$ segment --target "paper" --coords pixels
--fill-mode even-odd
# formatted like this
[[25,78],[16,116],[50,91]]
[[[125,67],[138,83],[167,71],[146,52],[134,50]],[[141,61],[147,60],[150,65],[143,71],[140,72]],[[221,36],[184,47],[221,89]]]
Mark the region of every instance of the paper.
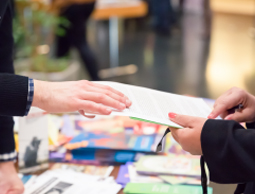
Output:
[[24,194],[81,194],[102,194],[100,193],[109,194],[117,194],[122,186],[115,183],[113,178],[110,177],[103,179],[99,176],[95,176],[89,175],[82,173],[74,172],[70,170],[63,170],[57,169],[59,170],[53,170],[47,171],[38,177],[30,187],[25,190]]
[[120,91],[126,95],[132,102],[131,107],[122,111],[113,110],[112,115],[119,115],[133,117],[141,119],[145,121],[152,122],[163,125],[175,127],[182,128],[181,126],[169,120],[168,115],[169,112],[173,112],[179,114],[207,118],[211,111],[210,107],[204,102],[202,98],[197,98],[168,93],[142,87],[113,82],[107,82],[101,81],[96,83],[107,85],[115,89]]
[[55,163],[51,168],[52,170],[57,169],[67,170],[71,170],[75,172],[79,172],[91,175],[95,175],[100,176],[104,178],[109,177],[112,172],[114,168],[113,166],[102,166],[84,165],[75,164],[59,163]]

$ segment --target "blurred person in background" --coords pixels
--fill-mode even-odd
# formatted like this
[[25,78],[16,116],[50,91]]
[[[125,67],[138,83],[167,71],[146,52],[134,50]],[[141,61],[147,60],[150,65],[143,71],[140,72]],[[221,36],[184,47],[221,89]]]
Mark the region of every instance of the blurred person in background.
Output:
[[153,26],[155,30],[158,34],[165,35],[170,35],[170,32],[172,24],[175,23],[176,18],[175,17],[174,11],[172,7],[171,0],[150,0],[152,13],[153,17]]
[[86,36],[86,28],[87,22],[94,9],[95,5],[95,0],[53,0],[53,7],[58,10],[60,16],[65,18],[69,20],[70,24],[68,27],[62,25],[59,27],[64,28],[65,32],[63,36],[56,36],[56,57],[63,57],[67,56],[72,46],[77,49],[85,67],[87,69],[92,81],[99,81],[98,72],[98,64],[96,58],[93,53],[89,46]]

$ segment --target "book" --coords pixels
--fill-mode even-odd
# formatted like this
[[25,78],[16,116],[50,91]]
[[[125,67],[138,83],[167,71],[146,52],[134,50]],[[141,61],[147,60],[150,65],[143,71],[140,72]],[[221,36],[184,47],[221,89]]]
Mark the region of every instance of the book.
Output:
[[128,167],[130,182],[135,183],[169,183],[173,185],[181,184],[194,185],[201,185],[201,181],[200,178],[184,176],[166,175],[158,175],[160,176],[152,175],[146,175],[138,174],[134,163],[129,162],[129,163],[126,164]]
[[128,166],[126,163],[125,165],[121,165],[119,171],[118,175],[116,179],[116,182],[121,185],[122,185],[122,189],[123,188],[127,185],[126,184],[130,182],[129,174],[128,170]]
[[48,128],[47,116],[44,111],[33,107],[29,112],[28,116],[19,118],[18,125],[19,134],[18,138],[19,146],[19,162],[18,160],[19,168],[19,173],[29,173],[34,172],[48,168],[49,152],[47,126]]
[[124,150],[129,150],[139,152],[153,152],[152,147],[155,142],[156,135],[155,134],[151,135],[139,135],[131,134],[123,132],[119,133],[95,132],[83,132],[75,137],[67,144],[65,146],[68,150],[87,149],[87,148],[102,149]]
[[[125,188],[124,191],[125,194],[167,194],[171,193],[178,194],[202,194],[202,190],[201,186],[197,186],[177,185],[173,185],[158,183],[128,183]],[[212,190],[213,191],[211,187],[208,187],[208,194],[212,194]]]
[[179,114],[207,118],[211,111],[211,108],[206,104],[202,98],[198,98],[185,96],[164,92],[142,87],[119,83],[103,81],[95,82],[109,86],[123,93],[132,101],[132,105],[128,108],[122,111],[113,110],[111,114],[114,115],[124,116],[128,116],[134,119],[138,119],[144,121],[177,128],[181,128],[183,127],[169,120],[168,115],[169,112],[173,112]]
[[183,184],[188,185],[201,185],[201,179],[192,177],[184,176],[178,176],[162,175],[158,177],[167,183],[170,183],[172,185],[178,185],[182,184],[183,186]]
[[63,163],[56,163],[49,169],[53,170],[58,169],[66,170],[70,170],[75,172],[79,172],[91,175],[95,175],[100,176],[103,178],[109,177],[112,172],[114,168],[113,166],[104,166],[86,165],[73,164]]
[[121,185],[116,184],[113,177],[109,177],[103,178],[100,176],[92,175],[76,172],[69,170],[56,169],[54,170],[49,170],[38,176],[30,186],[25,190],[24,194],[68,194],[73,193],[77,194],[80,193],[93,194],[97,193],[112,194],[117,194],[121,188]]
[[155,141],[156,135],[139,135],[129,134],[124,132],[118,133],[114,133],[112,134],[103,132],[97,133],[99,132],[84,132],[77,136],[72,139],[69,143],[65,145],[65,149],[66,148],[71,151],[73,160],[96,160],[107,163],[124,163],[130,161],[135,161],[136,153],[139,152],[152,153],[155,148]]
[[184,176],[199,177],[201,176],[200,167],[200,160],[197,158],[193,157],[189,157],[182,155],[178,155],[170,154],[166,156],[143,156],[140,158],[136,164],[136,168],[138,173],[142,174],[155,175],[179,175]]

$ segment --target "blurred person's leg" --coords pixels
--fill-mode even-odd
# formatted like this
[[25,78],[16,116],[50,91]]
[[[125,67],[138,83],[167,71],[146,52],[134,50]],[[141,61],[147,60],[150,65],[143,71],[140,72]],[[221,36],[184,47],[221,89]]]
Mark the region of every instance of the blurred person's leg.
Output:
[[69,38],[67,34],[68,34],[68,29],[64,28],[66,27],[61,26],[61,28],[65,29],[65,35],[61,36],[56,35],[56,57],[58,57],[58,58],[67,56],[69,53],[70,48],[71,46]]
[[164,34],[169,34],[170,32],[171,24],[175,22],[175,15],[170,0],[151,0],[152,6],[152,11],[154,19],[154,27],[157,32]]
[[[69,45],[76,47],[78,51],[82,60],[88,71],[90,75],[92,80],[99,80],[98,73],[98,65],[95,57],[88,44],[86,37],[86,24],[90,16],[94,9],[95,3],[88,3],[84,4],[70,5],[61,15],[67,18],[70,22],[70,27],[68,28],[64,37],[62,37],[63,41],[63,45],[66,44],[64,40],[65,38]],[[69,52],[65,50],[68,48],[66,47],[64,48],[60,48],[60,50],[62,49],[61,53]]]

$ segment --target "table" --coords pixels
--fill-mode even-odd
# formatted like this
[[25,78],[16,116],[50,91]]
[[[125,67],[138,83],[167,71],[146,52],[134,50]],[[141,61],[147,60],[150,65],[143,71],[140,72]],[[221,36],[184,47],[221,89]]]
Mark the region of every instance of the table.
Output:
[[[145,2],[141,1],[133,1],[129,0],[131,1],[115,1],[119,3],[115,3],[109,4],[98,3],[96,8],[92,16],[93,20],[109,20],[109,36],[110,46],[109,44],[110,50],[110,69],[115,68],[119,66],[119,29],[118,22],[119,18],[129,18],[142,17],[146,15],[148,11],[148,6]],[[110,76],[108,77],[114,76],[114,71],[112,71]]]
[[[116,181],[116,177],[117,178],[120,167],[121,166],[115,166],[113,172],[112,170],[111,176],[113,176]],[[117,193],[120,194],[124,194],[123,189],[122,189]]]

